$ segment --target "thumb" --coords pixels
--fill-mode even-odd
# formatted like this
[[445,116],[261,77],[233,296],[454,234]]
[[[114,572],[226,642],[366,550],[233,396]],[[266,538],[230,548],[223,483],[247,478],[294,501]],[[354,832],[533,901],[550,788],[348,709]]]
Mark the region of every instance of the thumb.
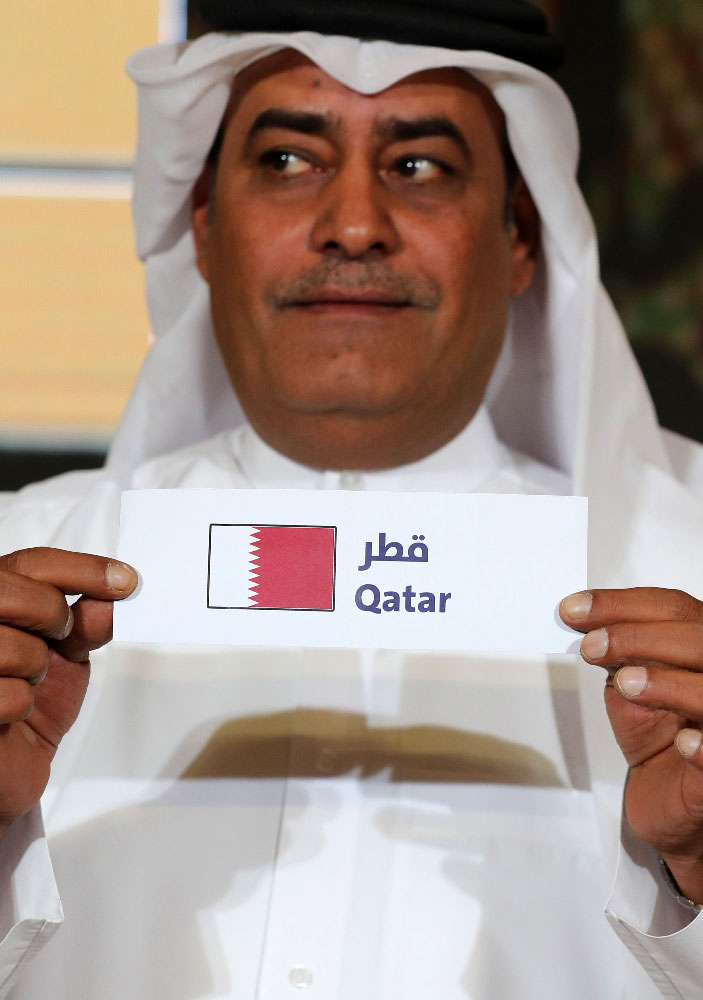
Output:
[[51,644],[58,654],[68,660],[79,662],[85,662],[92,651],[101,647],[110,641],[112,637],[113,603],[86,597],[82,597],[71,606],[74,618],[72,630],[65,639]]

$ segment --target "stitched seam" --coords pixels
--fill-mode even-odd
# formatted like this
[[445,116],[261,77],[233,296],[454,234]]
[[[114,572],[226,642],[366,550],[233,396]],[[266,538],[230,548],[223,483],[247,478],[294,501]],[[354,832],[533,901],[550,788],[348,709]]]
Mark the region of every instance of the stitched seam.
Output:
[[[668,974],[653,955],[644,947],[638,937],[625,923],[618,921],[617,933],[628,947],[632,944],[631,950],[643,968],[650,975],[657,988],[670,987],[672,992],[667,991],[665,995],[668,1000],[687,1000],[673,982]],[[629,939],[629,945],[624,939],[625,934]]]
[[12,988],[18,976],[34,955],[40,951],[44,943],[44,936],[47,928],[51,928],[55,931],[60,926],[53,922],[44,920],[34,933],[21,958],[0,985],[0,996],[6,996],[6,990]]

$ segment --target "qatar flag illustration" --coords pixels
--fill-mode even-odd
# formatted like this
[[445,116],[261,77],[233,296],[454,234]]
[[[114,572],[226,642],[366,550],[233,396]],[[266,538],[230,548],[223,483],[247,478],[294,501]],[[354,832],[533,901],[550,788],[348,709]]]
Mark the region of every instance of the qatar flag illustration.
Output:
[[248,609],[334,611],[336,526],[211,524],[208,569],[208,607],[223,609]]

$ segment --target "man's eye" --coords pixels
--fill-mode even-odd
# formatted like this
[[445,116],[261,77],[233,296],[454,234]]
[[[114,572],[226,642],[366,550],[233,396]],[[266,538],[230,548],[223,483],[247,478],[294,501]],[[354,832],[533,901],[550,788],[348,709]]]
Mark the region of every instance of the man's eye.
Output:
[[312,169],[312,165],[309,160],[302,156],[293,152],[282,150],[272,150],[265,153],[261,156],[260,161],[263,165],[272,167],[278,173],[291,177],[303,175]]
[[430,158],[418,156],[404,156],[395,162],[392,169],[394,173],[406,179],[418,182],[429,181],[441,179],[453,173],[451,168]]

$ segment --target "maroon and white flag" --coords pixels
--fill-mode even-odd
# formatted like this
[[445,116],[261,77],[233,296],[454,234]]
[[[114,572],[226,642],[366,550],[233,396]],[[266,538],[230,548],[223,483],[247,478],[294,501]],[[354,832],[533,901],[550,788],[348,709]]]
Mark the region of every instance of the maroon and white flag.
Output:
[[334,610],[335,556],[336,528],[331,526],[211,524],[208,582],[208,606],[212,608],[236,608],[329,611]]

